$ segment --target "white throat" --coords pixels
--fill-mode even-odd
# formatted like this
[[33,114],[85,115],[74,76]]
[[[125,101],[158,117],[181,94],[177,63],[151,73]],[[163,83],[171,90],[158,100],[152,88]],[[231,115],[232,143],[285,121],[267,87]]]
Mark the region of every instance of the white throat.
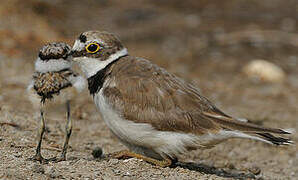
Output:
[[88,78],[94,75],[99,71],[105,68],[107,65],[121,57],[127,55],[128,53],[126,48],[125,48],[121,50],[111,55],[110,55],[108,59],[104,61],[97,60],[96,58],[82,57],[77,57],[73,58],[73,62],[74,60],[80,67],[83,72],[86,76],[86,78]]
[[59,71],[65,69],[71,68],[71,62],[67,61],[63,59],[52,59],[48,61],[44,61],[39,58],[38,58],[35,63],[35,69],[37,72],[44,73],[56,71]]

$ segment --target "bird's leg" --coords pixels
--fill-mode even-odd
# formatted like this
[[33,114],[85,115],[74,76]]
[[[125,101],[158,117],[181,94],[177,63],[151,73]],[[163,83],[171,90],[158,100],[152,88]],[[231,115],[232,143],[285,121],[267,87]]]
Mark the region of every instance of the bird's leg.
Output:
[[72,131],[72,121],[70,117],[70,101],[67,101],[66,104],[67,114],[66,112],[67,120],[65,127],[65,138],[62,152],[59,158],[53,158],[49,160],[51,161],[57,162],[64,161],[66,160],[66,155],[69,141]]
[[[38,131],[38,143],[36,149],[36,154],[32,157],[27,160],[38,161],[42,163],[45,163],[46,161],[41,155],[41,147],[43,135],[45,131],[45,123],[43,107],[41,107],[40,112],[40,125]],[[42,104],[41,106],[43,106]]]
[[72,120],[70,116],[70,101],[67,101],[66,105],[67,111],[67,122],[65,128],[65,139],[64,143],[63,148],[60,159],[62,160],[66,160],[66,155],[68,147],[69,140],[72,132]]
[[127,150],[123,150],[123,151],[116,152],[109,155],[108,156],[108,157],[118,159],[122,159],[133,158],[141,159],[149,163],[153,164],[157,166],[163,167],[167,167],[171,165],[172,164],[172,160],[170,158],[166,158],[162,160],[159,160],[155,159],[145,156],[132,152],[131,152]]

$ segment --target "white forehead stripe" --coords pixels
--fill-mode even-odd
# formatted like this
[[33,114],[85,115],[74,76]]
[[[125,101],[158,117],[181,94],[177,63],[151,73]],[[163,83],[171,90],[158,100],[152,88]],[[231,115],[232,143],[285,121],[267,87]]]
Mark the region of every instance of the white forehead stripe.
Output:
[[71,68],[71,62],[67,61],[63,59],[57,59],[59,60],[52,59],[48,61],[43,61],[39,58],[38,58],[35,63],[35,69],[37,72],[44,73],[48,72],[59,71],[64,69]]
[[79,41],[81,40],[76,40],[73,46],[72,50],[77,51],[79,51],[83,49],[85,45],[83,45],[85,44]]
[[[119,58],[128,54],[128,52],[126,48],[123,49],[109,56],[109,58],[104,61],[101,61],[95,58],[85,57],[74,57],[73,60],[74,61],[78,64],[86,76],[88,78],[94,75],[99,71],[103,69],[109,64]],[[73,50],[75,50],[74,47]]]

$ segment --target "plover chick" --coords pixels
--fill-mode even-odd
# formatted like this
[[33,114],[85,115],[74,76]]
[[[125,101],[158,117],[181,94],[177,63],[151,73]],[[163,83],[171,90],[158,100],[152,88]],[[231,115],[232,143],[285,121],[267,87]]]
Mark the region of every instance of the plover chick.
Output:
[[[44,46],[40,49],[38,57],[35,63],[35,70],[32,81],[27,88],[31,102],[35,105],[38,104],[40,109],[40,126],[38,132],[38,138],[36,150],[36,154],[29,160],[36,160],[42,162],[53,161],[57,161],[55,162],[66,160],[66,154],[68,146],[69,139],[71,135],[72,131],[72,119],[70,116],[70,101],[74,98],[85,88],[86,84],[85,79],[74,72],[71,68],[71,56],[69,56],[70,48],[66,43],[60,42],[54,42],[48,44]],[[55,105],[65,103],[67,112],[66,114],[67,120],[65,128],[65,138],[61,156],[58,158],[44,159],[41,154],[41,146],[42,140],[46,125],[45,122],[44,113],[48,108],[50,106]]]

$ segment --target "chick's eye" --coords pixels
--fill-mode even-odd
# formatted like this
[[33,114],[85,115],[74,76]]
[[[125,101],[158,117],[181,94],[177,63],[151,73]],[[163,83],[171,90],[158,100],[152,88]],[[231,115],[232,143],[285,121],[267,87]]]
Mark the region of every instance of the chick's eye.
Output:
[[99,51],[100,47],[98,44],[94,43],[90,43],[86,48],[86,51],[89,53],[97,53],[95,52]]

